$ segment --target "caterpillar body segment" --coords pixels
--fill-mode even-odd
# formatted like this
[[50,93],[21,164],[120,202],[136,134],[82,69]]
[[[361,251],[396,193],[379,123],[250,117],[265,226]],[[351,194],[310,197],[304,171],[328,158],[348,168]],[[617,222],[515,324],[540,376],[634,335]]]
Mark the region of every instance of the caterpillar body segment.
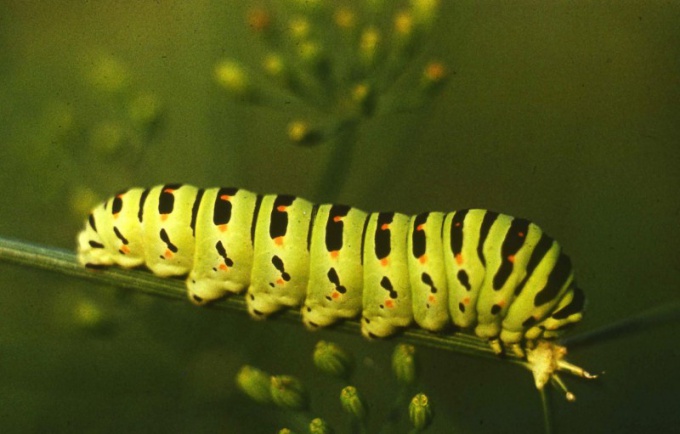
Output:
[[306,200],[284,195],[265,195],[262,201],[255,225],[253,266],[247,296],[248,310],[252,317],[261,319],[285,307],[299,307],[305,299],[309,274],[309,249],[307,244],[308,232],[311,226],[315,212],[315,206]]
[[221,297],[228,293],[241,293],[250,285],[253,262],[253,248],[251,228],[253,227],[253,217],[262,197],[242,189],[230,188],[206,189],[196,216],[196,231],[199,235],[196,239],[194,258],[194,265],[187,280],[189,300],[200,305]]
[[362,311],[363,268],[362,263],[363,231],[369,214],[346,205],[319,205],[312,230],[310,244],[310,272],[305,301],[301,312],[304,325],[311,329],[328,326],[340,320],[357,317]]
[[408,263],[414,321],[422,328],[433,331],[440,331],[451,323],[448,300],[446,262],[443,254],[444,250],[442,234],[445,214],[440,212],[428,212],[411,217],[410,223],[407,249],[408,253]]
[[407,237],[409,226],[409,217],[401,213],[382,212],[370,214],[364,236],[363,291],[362,334],[368,338],[385,337],[395,333],[400,328],[407,327],[411,323],[413,316],[407,255]]
[[78,237],[78,261],[89,267],[116,265],[131,267],[143,264],[160,276],[187,275],[188,299],[201,305],[231,293],[245,292],[249,313],[255,318],[262,318],[282,308],[301,307],[303,322],[310,329],[331,325],[339,320],[361,316],[362,332],[366,337],[385,337],[414,322],[426,330],[439,331],[452,324],[481,336],[510,345],[557,336],[567,325],[580,321],[585,298],[574,282],[571,263],[558,244],[530,221],[479,209],[425,213],[414,216],[382,212],[367,213],[352,207],[331,204],[317,205],[290,195],[260,195],[238,188],[199,189],[190,185],[170,184],[146,189],[132,188],[95,207]]

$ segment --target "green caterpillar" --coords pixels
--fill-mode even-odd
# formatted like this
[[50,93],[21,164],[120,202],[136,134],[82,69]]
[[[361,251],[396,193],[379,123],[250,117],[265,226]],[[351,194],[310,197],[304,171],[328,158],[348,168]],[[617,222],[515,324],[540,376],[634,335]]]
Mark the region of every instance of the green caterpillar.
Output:
[[368,338],[385,337],[413,323],[429,331],[439,331],[452,324],[488,340],[516,346],[542,338],[554,338],[569,325],[581,320],[585,297],[575,283],[571,263],[558,244],[534,224],[526,220],[479,209],[462,210],[448,213],[429,212],[413,216],[390,212],[367,213],[352,207],[330,204],[316,205],[297,197],[285,195],[258,195],[240,188],[198,188],[184,184],[168,184],[147,189],[135,188],[119,193],[93,210],[78,238],[78,260],[85,266],[95,268],[117,264],[125,268],[145,265],[158,276],[187,275],[188,298],[199,306],[231,293],[246,293],[248,312],[255,318],[263,318],[283,308],[301,308],[304,325],[313,329],[361,315],[362,334]]

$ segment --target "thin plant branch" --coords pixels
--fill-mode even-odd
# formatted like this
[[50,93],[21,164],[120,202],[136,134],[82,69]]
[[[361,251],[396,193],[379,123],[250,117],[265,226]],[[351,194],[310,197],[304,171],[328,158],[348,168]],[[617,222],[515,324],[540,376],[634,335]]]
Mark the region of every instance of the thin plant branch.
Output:
[[[101,270],[90,270],[78,264],[74,253],[63,249],[48,247],[0,237],[0,261],[21,266],[45,270],[90,281],[137,291],[150,295],[186,301],[186,289],[184,283],[177,279],[160,278],[147,271],[113,267]],[[527,366],[523,360],[511,354],[500,357],[495,354],[485,340],[469,334],[455,332],[444,334],[437,334],[414,328],[410,328],[401,333],[401,340],[418,346],[434,348],[466,355],[511,363],[522,366]],[[247,314],[246,304],[242,296],[230,296],[212,304],[211,308],[222,309]],[[350,320],[333,327],[337,331],[356,334],[360,334],[360,325],[358,321]],[[299,312],[292,310],[287,310],[276,316],[278,319],[289,322],[295,322],[302,325]]]

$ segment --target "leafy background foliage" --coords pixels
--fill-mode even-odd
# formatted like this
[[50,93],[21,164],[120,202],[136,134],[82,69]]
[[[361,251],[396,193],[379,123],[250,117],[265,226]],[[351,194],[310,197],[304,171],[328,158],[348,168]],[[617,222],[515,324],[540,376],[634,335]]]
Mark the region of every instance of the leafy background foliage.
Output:
[[[444,2],[435,31],[422,50],[449,65],[449,81],[442,94],[424,109],[381,117],[362,124],[354,162],[338,200],[369,210],[423,211],[483,207],[533,219],[559,240],[572,258],[589,300],[588,316],[572,333],[585,333],[648,309],[679,302],[679,260],[680,114],[680,8],[676,2]],[[149,2],[115,1],[30,3],[11,1],[0,4],[0,229],[2,235],[71,249],[89,204],[127,186],[181,181],[203,186],[237,185],[261,192],[288,192],[319,201],[329,200],[315,190],[329,147],[296,147],[286,140],[290,113],[307,113],[305,106],[273,111],[229,100],[213,80],[213,65],[226,55],[256,65],[261,47],[243,21],[252,1]],[[394,342],[373,343],[332,332],[308,333],[299,326],[269,322],[258,323],[222,312],[159,300],[0,264],[0,392],[4,398],[0,419],[3,432],[106,432],[121,431],[270,432],[286,423],[286,414],[263,410],[240,395],[232,378],[243,363],[304,378],[317,393],[314,408],[332,415],[331,384],[312,375],[311,351],[319,338],[336,340],[352,350],[362,366],[357,379],[372,405],[371,413],[386,412],[390,404],[389,356]],[[598,382],[569,381],[579,400],[572,405],[555,398],[555,425],[559,432],[615,432],[666,431],[680,422],[674,403],[679,380],[677,340],[678,320],[572,350],[571,359],[590,369],[608,371]],[[503,364],[423,349],[421,383],[436,408],[432,432],[543,432],[541,406],[528,373]],[[95,74],[121,66],[123,92],[112,92]],[[150,123],[135,124],[128,107],[140,98],[153,115]]]

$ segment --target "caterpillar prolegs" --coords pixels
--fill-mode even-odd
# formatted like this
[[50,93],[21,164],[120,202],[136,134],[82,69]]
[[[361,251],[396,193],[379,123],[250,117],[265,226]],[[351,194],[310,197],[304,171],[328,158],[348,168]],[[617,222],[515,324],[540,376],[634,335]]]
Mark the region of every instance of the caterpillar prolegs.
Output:
[[574,281],[571,263],[556,242],[530,221],[476,208],[451,212],[429,212],[411,216],[393,212],[367,213],[353,207],[330,204],[317,205],[298,197],[283,195],[259,195],[240,188],[198,188],[184,184],[168,184],[147,189],[135,188],[119,193],[94,209],[78,239],[78,261],[89,267],[116,265],[127,267],[145,265],[158,276],[187,275],[188,299],[202,305],[230,293],[246,292],[248,311],[255,318],[263,318],[281,309],[301,307],[303,322],[309,328],[325,327],[343,319],[361,316],[362,333],[368,337],[386,337],[415,321],[419,327],[437,332],[452,324],[464,330],[473,330],[477,336],[512,344],[557,336],[565,327],[581,319],[585,297]]

